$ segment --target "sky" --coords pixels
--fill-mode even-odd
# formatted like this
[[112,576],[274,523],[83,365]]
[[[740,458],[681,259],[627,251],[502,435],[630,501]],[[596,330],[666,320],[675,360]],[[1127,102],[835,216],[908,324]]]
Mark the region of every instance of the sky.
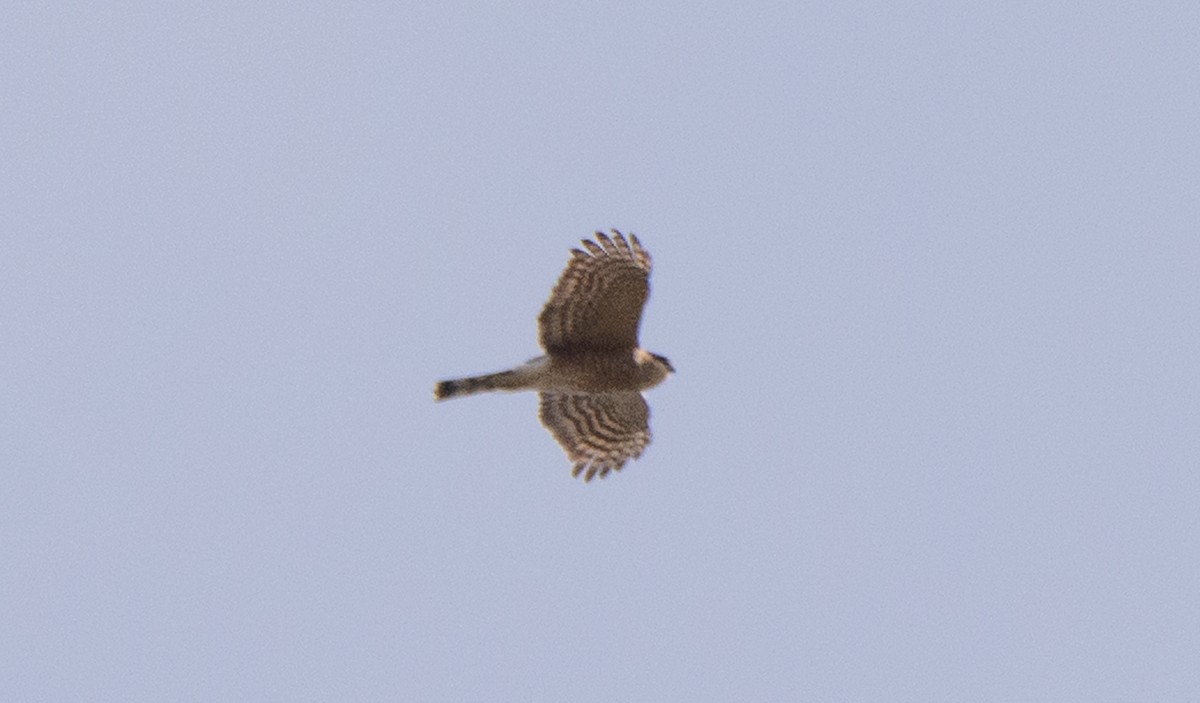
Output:
[[[1114,701],[1200,700],[1200,328],[1200,46],[1196,3],[859,3],[6,3],[0,19],[0,523],[0,700],[83,701]],[[581,482],[537,418],[535,394],[493,394],[434,404],[435,380],[508,368],[538,354],[535,318],[578,240],[608,227],[635,232],[656,261],[640,341],[671,360],[678,373],[649,393],[654,441],[639,460],[604,481]]]

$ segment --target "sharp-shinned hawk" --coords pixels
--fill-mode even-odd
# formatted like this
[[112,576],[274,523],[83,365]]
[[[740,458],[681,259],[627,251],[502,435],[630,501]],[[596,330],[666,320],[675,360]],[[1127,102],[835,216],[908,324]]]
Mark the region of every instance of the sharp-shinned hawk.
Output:
[[627,239],[614,229],[612,237],[596,231],[596,241],[583,240],[584,250],[572,249],[572,257],[539,316],[539,342],[547,353],[511,370],[486,375],[438,382],[433,393],[438,400],[495,390],[539,390],[541,421],[567,453],[575,476],[583,475],[586,481],[621,469],[628,460],[639,457],[651,440],[648,406],[640,392],[660,384],[674,369],[665,357],[645,351],[638,344],[638,332],[642,309],[648,297],[651,259],[634,234]]

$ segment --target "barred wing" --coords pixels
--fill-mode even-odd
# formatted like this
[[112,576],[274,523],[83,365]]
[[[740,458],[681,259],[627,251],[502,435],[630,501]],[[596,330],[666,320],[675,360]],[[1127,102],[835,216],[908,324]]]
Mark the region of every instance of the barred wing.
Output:
[[573,464],[573,476],[583,474],[586,482],[598,474],[602,479],[611,471],[619,471],[628,460],[638,458],[651,440],[649,425],[649,408],[639,392],[624,392],[589,394],[544,393],[540,394],[540,420],[562,447]]
[[642,309],[649,294],[650,257],[632,233],[628,240],[619,232],[613,229],[613,238],[597,231],[596,242],[583,240],[585,250],[572,249],[572,257],[539,316],[539,342],[549,353],[594,350],[632,349],[636,347]]

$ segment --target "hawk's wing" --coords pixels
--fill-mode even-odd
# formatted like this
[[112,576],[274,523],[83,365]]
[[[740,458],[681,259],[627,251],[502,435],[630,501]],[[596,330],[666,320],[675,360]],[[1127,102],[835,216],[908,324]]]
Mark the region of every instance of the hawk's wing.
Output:
[[603,478],[612,470],[620,470],[628,460],[637,458],[651,441],[648,406],[639,392],[623,392],[587,394],[540,393],[540,420],[563,448],[573,465],[573,476],[583,474],[586,482],[598,474]]
[[597,231],[596,236],[599,244],[584,239],[583,244],[587,251],[572,249],[572,257],[538,318],[540,343],[550,353],[589,350],[631,349],[636,347],[641,312],[649,293],[650,256],[641,246],[637,238],[631,234],[628,240],[620,233],[613,229],[613,239]]

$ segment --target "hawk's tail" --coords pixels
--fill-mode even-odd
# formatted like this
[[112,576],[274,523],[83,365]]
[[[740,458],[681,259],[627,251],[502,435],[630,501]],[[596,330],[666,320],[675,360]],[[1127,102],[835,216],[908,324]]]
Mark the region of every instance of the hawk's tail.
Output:
[[516,375],[512,370],[498,373],[466,378],[438,381],[434,389],[434,400],[442,400],[494,390],[511,390],[515,388]]

